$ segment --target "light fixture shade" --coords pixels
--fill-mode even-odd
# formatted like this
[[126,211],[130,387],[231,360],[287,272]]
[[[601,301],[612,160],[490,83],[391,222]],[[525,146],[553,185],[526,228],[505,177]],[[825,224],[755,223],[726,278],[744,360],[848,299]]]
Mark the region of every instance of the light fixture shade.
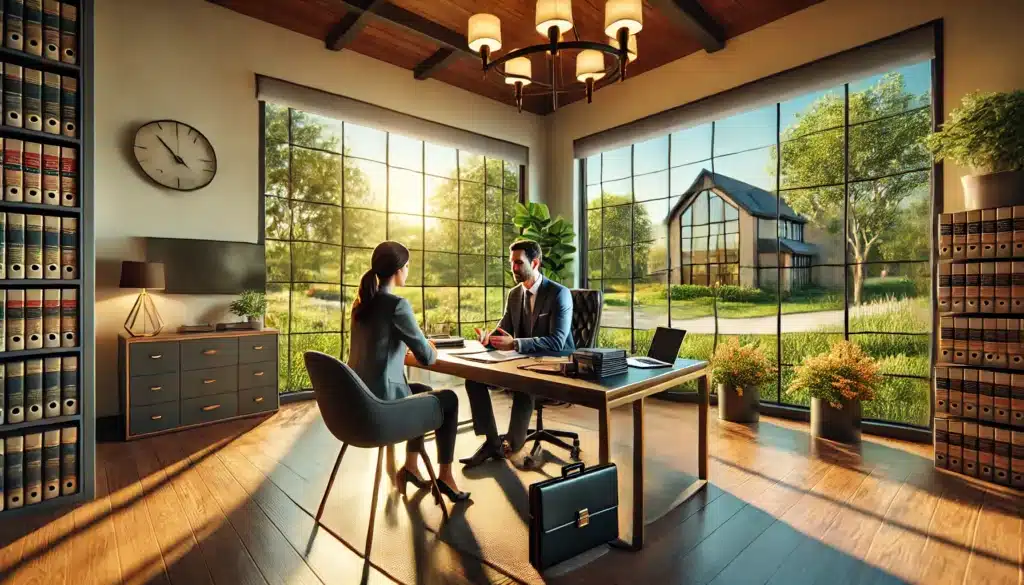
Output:
[[[636,35],[630,35],[627,45],[628,62],[632,62],[636,60],[638,56],[637,47],[637,39]],[[613,37],[608,37],[608,44],[618,49],[619,45],[618,40]]]
[[580,52],[577,57],[576,62],[576,76],[579,81],[584,82],[591,80],[596,81],[602,79],[605,75],[604,54],[600,51],[588,49]]
[[491,14],[482,13],[471,16],[468,23],[468,47],[475,52],[480,53],[485,46],[492,53],[501,49],[501,34],[500,21],[498,17]]
[[608,36],[615,37],[621,28],[627,28],[630,35],[635,35],[641,31],[643,19],[642,0],[607,0],[605,8],[605,31]]
[[529,85],[532,81],[532,63],[528,57],[519,57],[507,61],[504,66],[506,76],[513,75],[519,77],[506,77],[505,82],[510,85],[514,85],[517,82],[521,82],[524,86]]
[[537,0],[536,4],[535,17],[536,30],[546,37],[549,29],[553,26],[558,28],[560,35],[569,32],[573,27],[572,11],[571,0]]
[[138,289],[150,289],[159,290],[165,288],[165,272],[163,263],[131,261],[122,261],[119,288]]

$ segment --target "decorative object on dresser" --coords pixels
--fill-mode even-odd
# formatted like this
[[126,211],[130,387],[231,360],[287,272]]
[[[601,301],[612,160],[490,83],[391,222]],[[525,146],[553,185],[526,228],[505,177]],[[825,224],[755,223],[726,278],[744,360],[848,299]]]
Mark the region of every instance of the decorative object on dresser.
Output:
[[134,337],[145,337],[157,335],[162,331],[164,325],[152,299],[146,289],[163,289],[165,285],[164,269],[162,264],[133,261],[122,261],[119,289],[142,289],[124,324],[125,330]]
[[241,329],[245,328],[256,329],[261,329],[263,325],[263,317],[266,311],[267,306],[266,295],[262,292],[251,290],[244,290],[238,299],[234,300],[230,305],[230,311],[234,314],[247,319],[246,323],[247,327],[243,327],[242,324],[230,324],[234,327],[226,327],[223,329]]
[[250,331],[180,334],[167,334],[148,337],[132,337],[122,334],[119,341],[119,361],[121,400],[126,440],[225,420],[268,413],[278,409],[278,332],[274,330]]

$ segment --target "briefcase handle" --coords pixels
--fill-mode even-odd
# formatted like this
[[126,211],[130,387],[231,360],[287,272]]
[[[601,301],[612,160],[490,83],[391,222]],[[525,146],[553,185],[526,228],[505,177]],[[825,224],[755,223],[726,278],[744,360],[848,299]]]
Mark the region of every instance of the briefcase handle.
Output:
[[580,462],[570,464],[562,467],[562,477],[566,478],[574,474],[583,472],[585,467],[584,463]]

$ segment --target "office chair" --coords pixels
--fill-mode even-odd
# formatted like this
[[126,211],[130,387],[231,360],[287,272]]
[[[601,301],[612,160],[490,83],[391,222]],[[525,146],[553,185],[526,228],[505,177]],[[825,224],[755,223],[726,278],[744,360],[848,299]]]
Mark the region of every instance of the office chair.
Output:
[[[571,331],[577,349],[590,348],[596,345],[602,309],[603,296],[600,290],[572,289],[571,293],[573,301],[573,310]],[[539,459],[543,448],[541,442],[547,442],[567,450],[573,460],[579,461],[581,452],[578,433],[559,430],[545,429],[543,425],[543,407],[561,403],[545,398],[539,397],[535,400],[536,428],[528,430],[526,441],[535,441],[529,455],[533,459]],[[571,445],[565,440],[572,440]]]
[[[349,366],[332,356],[317,351],[306,351],[304,358],[323,420],[330,431],[342,443],[340,452],[332,470],[328,484],[315,517],[318,525],[342,459],[349,445],[362,448],[377,448],[378,452],[369,523],[366,539],[365,558],[370,558],[385,447],[407,441],[439,428],[443,420],[440,401],[434,396],[423,394],[392,401],[384,401],[375,396]],[[436,475],[425,449],[421,453],[433,487],[436,502],[441,506],[444,523],[448,521],[448,512],[436,484]]]

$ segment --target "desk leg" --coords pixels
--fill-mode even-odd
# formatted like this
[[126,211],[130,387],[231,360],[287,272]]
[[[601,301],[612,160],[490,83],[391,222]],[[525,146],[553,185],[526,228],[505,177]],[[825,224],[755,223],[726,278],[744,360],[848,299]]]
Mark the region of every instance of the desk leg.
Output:
[[644,397],[633,402],[633,511],[632,548],[637,551],[643,547],[645,532],[645,484],[644,480],[645,472],[644,466],[645,462],[644,427]]
[[708,480],[708,425],[709,403],[709,376],[706,374],[698,379],[698,443],[698,476],[700,480]]
[[606,406],[598,408],[599,420],[599,464],[611,463],[610,452],[610,445],[611,441],[610,434],[610,409]]

